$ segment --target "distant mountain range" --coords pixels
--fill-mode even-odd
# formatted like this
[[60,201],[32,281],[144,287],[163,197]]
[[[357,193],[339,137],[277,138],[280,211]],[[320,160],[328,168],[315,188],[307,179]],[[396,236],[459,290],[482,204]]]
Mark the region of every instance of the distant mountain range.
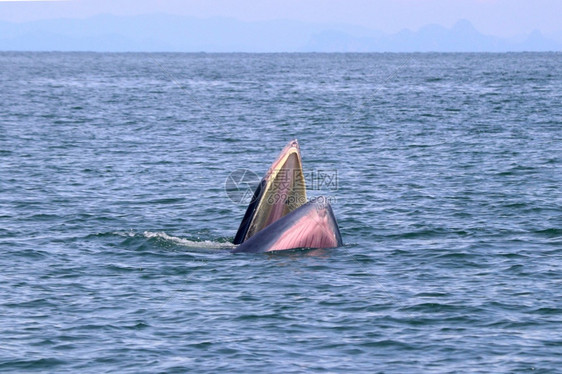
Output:
[[403,30],[395,34],[388,34],[368,28],[339,24],[317,24],[295,21],[284,21],[245,22],[226,18],[197,19],[189,17],[155,14],[154,15],[128,16],[101,15],[85,19],[58,19],[19,23],[0,22],[0,50],[27,51],[51,51],[166,52],[431,52],[494,52],[517,51],[562,51],[562,38],[549,39],[536,30],[530,34],[508,39],[485,35],[477,31],[468,20],[460,20],[451,28],[435,25],[428,25],[416,31]]

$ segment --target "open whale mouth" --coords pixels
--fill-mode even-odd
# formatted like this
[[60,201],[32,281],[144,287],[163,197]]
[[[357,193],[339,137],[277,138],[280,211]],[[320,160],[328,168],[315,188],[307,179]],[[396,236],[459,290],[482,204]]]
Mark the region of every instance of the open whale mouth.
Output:
[[300,150],[297,140],[292,140],[286,145],[259,184],[248,207],[234,239],[234,244],[240,244],[279,219],[303,205],[307,202],[306,194],[305,177],[303,171]]

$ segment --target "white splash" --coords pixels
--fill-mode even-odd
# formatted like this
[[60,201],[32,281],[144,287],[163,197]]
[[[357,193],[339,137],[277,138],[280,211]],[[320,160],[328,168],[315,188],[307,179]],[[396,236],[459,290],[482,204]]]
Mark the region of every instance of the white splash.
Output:
[[153,238],[158,238],[175,243],[176,244],[188,247],[198,248],[215,249],[230,249],[235,247],[234,243],[222,242],[218,242],[206,240],[204,241],[195,241],[183,238],[168,235],[164,232],[152,232],[146,231],[142,234],[148,239]]

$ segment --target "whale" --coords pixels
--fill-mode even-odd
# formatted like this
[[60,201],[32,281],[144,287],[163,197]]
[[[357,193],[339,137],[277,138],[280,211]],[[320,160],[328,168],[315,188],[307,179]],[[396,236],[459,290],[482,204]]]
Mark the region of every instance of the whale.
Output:
[[299,144],[296,139],[290,141],[284,148],[272,164],[256,188],[244,215],[233,241],[238,246],[231,251],[235,253],[245,252],[249,253],[268,252],[301,248],[331,248],[341,246],[343,242],[337,221],[328,198],[321,196],[308,200],[306,193],[306,187]]

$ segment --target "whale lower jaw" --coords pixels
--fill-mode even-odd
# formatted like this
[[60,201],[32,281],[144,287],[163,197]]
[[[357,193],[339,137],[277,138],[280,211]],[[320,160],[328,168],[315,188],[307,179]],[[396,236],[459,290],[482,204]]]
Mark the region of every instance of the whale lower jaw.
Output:
[[329,203],[325,198],[319,197],[305,204],[276,221],[259,232],[233,250],[234,253],[243,252],[267,252],[300,248],[331,248],[343,245],[336,219]]

